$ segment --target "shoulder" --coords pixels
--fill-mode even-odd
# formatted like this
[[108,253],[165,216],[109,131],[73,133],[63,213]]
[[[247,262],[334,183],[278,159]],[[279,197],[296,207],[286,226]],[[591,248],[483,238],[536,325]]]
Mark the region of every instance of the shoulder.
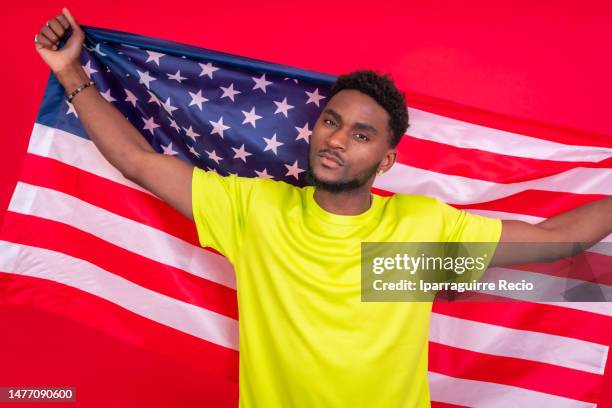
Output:
[[388,209],[394,208],[400,211],[404,214],[408,213],[411,214],[419,214],[423,213],[432,214],[438,212],[442,212],[446,204],[437,198],[423,195],[413,194],[395,194],[388,197],[383,197],[383,201]]
[[284,182],[270,179],[255,177],[246,177],[234,175],[221,175],[214,171],[208,171],[194,166],[193,177],[193,185],[202,188],[217,186],[225,189],[250,191],[260,191],[269,193],[290,191],[291,188],[296,189],[296,187]]

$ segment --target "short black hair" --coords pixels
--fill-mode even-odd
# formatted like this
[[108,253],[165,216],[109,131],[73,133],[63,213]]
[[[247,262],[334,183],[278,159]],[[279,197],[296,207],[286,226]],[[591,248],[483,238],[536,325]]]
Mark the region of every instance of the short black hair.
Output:
[[341,91],[347,89],[357,90],[371,97],[382,107],[387,111],[390,117],[389,126],[391,130],[392,136],[390,140],[390,145],[393,149],[398,145],[401,139],[408,127],[408,115],[405,97],[402,92],[398,89],[391,77],[385,74],[380,74],[371,70],[360,70],[339,76],[332,86],[330,93],[330,98]]

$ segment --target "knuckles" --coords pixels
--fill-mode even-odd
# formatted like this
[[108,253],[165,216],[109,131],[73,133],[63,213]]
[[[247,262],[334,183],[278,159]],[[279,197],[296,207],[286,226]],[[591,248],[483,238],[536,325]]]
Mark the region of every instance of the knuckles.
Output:
[[[43,35],[53,42],[59,42],[65,34],[67,30],[66,30],[61,22],[60,22],[58,17],[49,20],[45,25],[43,25],[38,33]],[[53,24],[52,28],[52,22],[57,24]]]
[[[64,15],[60,14],[46,21],[46,22],[40,29],[35,39],[37,43],[41,45],[44,48],[57,49],[60,41],[67,33],[70,27],[69,23]],[[73,34],[78,40],[85,35],[79,30],[74,30]]]

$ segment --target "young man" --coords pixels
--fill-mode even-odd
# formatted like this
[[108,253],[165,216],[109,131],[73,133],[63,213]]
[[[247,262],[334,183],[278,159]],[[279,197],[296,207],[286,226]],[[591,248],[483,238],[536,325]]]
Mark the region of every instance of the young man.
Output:
[[[271,180],[221,176],[195,168],[177,158],[156,153],[134,127],[91,86],[78,60],[84,34],[68,11],[48,21],[35,38],[37,50],[73,99],[73,104],[84,127],[105,158],[125,176],[160,197],[196,223],[201,245],[215,248],[229,258],[236,270],[240,316],[240,401],[242,406],[284,407],[289,406],[429,407],[427,379],[427,342],[430,302],[360,302],[360,242],[597,242],[612,231],[612,199],[601,200],[534,225],[516,221],[504,221],[468,214],[429,197],[399,194],[385,198],[371,194],[370,189],[376,176],[389,170],[397,157],[395,148],[408,126],[405,100],[390,79],[365,70],[340,77],[331,91],[329,102],[315,124],[309,146],[309,175],[312,186],[299,188]],[[525,260],[499,250],[491,262],[496,265]],[[70,26],[74,32],[62,50],[58,50],[59,41]]]

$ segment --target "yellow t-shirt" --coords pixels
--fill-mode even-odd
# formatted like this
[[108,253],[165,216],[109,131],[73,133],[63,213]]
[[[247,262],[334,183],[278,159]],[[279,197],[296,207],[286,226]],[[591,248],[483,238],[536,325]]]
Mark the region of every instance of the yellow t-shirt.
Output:
[[201,245],[214,248],[229,258],[236,271],[239,318],[240,369],[239,378],[240,407],[430,407],[427,377],[427,344],[431,306],[430,302],[360,302],[360,242],[416,241],[421,242],[498,242],[501,231],[500,220],[468,214],[427,196],[398,194],[390,197],[374,196],[370,210],[355,216],[341,216],[324,211],[314,200],[312,187],[299,188],[283,182],[255,178],[225,177],[196,168],[193,173],[192,190],[193,212]]

